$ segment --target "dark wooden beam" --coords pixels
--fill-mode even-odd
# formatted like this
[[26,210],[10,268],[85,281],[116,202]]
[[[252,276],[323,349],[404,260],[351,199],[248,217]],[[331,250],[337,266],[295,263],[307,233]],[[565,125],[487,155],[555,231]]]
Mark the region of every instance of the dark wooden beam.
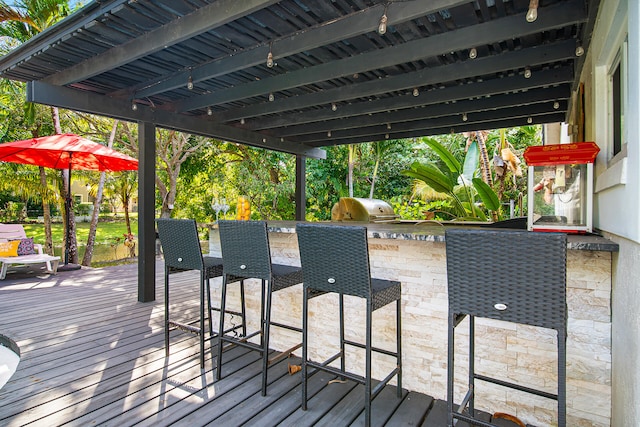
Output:
[[[267,102],[225,112],[215,114],[216,121],[227,122],[243,118],[249,119],[269,114],[281,113],[287,111],[295,111],[320,105],[330,106],[332,102],[338,102],[401,91],[409,91],[413,88],[419,88],[435,84],[444,84],[455,81],[489,75],[493,77],[496,73],[513,71],[518,73],[526,66],[534,67],[538,65],[574,59],[575,55],[575,43],[572,39],[552,44],[524,49],[518,51],[411,72],[405,73],[401,75],[327,90],[307,95],[302,95],[272,102]],[[358,114],[369,114],[365,103],[360,103],[365,106]]]
[[569,23],[580,23],[587,19],[586,13],[582,7],[576,7],[580,2],[572,1],[559,3],[548,7],[545,14],[534,22],[524,25],[524,14],[519,14],[464,28],[424,38],[311,67],[236,86],[189,98],[176,103],[175,110],[181,112],[222,104],[271,93],[350,75],[420,60],[468,48],[471,40],[477,45],[491,44],[507,39],[520,37],[565,26]]
[[[518,75],[470,84],[466,84],[440,89],[435,89],[417,96],[408,95],[400,96],[390,100],[386,99],[345,105],[333,112],[329,107],[324,111],[317,111],[274,118],[251,120],[245,124],[245,128],[255,130],[273,129],[274,136],[285,136],[300,133],[313,132],[314,127],[319,126],[318,131],[327,130],[325,126],[336,127],[332,124],[339,120],[343,128],[356,117],[364,117],[366,122],[372,123],[391,122],[397,121],[390,117],[407,110],[409,115],[416,111],[422,111],[422,114],[433,116],[441,114],[456,102],[479,98],[491,97],[493,107],[507,98],[500,95],[527,90],[533,94],[539,88],[550,87],[554,92],[548,92],[549,99],[570,97],[570,88],[565,84],[573,82],[573,68],[565,67],[537,72],[529,80]],[[473,105],[468,111],[489,108],[487,100],[477,105]],[[520,102],[517,96],[507,102]],[[566,95],[560,91],[565,89]]]
[[193,116],[177,114],[162,110],[157,110],[150,106],[142,105],[137,105],[137,110],[133,112],[131,104],[125,101],[65,87],[55,86],[41,82],[30,82],[27,87],[27,97],[28,101],[125,120],[134,122],[139,121],[153,123],[160,127],[178,130],[183,132],[205,136],[272,150],[303,155],[313,158],[325,158],[326,153],[322,150],[247,130],[241,129]]
[[[24,43],[0,58],[0,70],[4,70],[7,64],[18,63],[29,60],[36,56],[44,50],[49,50],[59,40],[76,33],[78,29],[84,27],[116,7],[122,4],[126,3],[131,0],[107,0],[98,2],[92,2],[83,8],[81,12],[75,12],[76,20],[69,18],[56,23],[55,27],[48,28],[47,31],[42,32],[30,39],[28,43]],[[27,81],[31,80],[29,77],[21,81]]]
[[[274,61],[292,55],[346,39],[372,31],[376,26],[384,9],[382,3],[356,13],[347,15],[313,28],[271,41],[270,45],[266,43],[246,51],[236,52],[226,57],[195,67],[190,70],[183,70],[169,76],[164,76],[138,85],[139,88],[127,88],[126,93],[135,92],[138,97],[148,97],[184,86],[190,75],[194,83],[196,83],[260,64],[265,64],[270,49],[274,56]],[[468,0],[416,0],[409,2],[389,3],[387,13],[389,26],[394,25],[432,13],[442,9],[454,7],[468,2]],[[118,95],[125,92],[119,90]]]
[[44,81],[56,85],[64,85],[83,80],[88,78],[119,67],[130,62],[186,40],[199,34],[227,23],[258,10],[278,2],[280,0],[218,0],[191,13],[118,46],[114,47],[103,53],[95,56],[65,70],[47,77]]
[[[392,129],[388,129],[385,123],[375,125],[359,127],[354,129],[337,129],[333,131],[330,139],[325,132],[300,136],[292,139],[301,143],[313,145],[333,139],[342,139],[361,138],[366,141],[373,141],[381,139],[398,139],[397,135],[412,131],[427,131],[432,128],[453,127],[467,123],[479,125],[484,127],[483,123],[507,118],[528,117],[567,111],[567,100],[560,100],[558,109],[555,109],[550,101],[532,104],[502,108],[472,113],[468,113],[465,121],[463,117],[464,110],[456,110],[460,113],[441,117],[419,119],[395,124]],[[380,134],[384,137],[379,138]]]
[[359,137],[320,141],[316,145],[319,147],[325,147],[338,145],[351,144],[380,141],[387,139],[398,139],[417,138],[427,136],[466,132],[480,130],[484,130],[526,126],[538,124],[562,122],[565,116],[564,112],[558,112],[554,113],[542,114],[532,117],[532,123],[528,123],[528,117],[500,118],[480,123],[474,122],[470,123],[460,122],[456,125],[438,127],[395,133],[386,138],[384,134],[371,135],[364,137]]
[[364,128],[369,129],[378,129],[377,133],[381,131],[394,129],[406,122],[456,115],[500,109],[506,117],[509,111],[518,112],[517,108],[513,110],[504,110],[526,105],[542,103],[548,101],[549,108],[553,109],[554,102],[558,102],[558,111],[562,106],[566,107],[566,102],[562,105],[559,101],[565,101],[571,97],[570,85],[568,83],[558,87],[534,89],[523,92],[496,95],[479,99],[469,99],[455,102],[435,104],[418,108],[406,109],[369,115],[361,115],[348,118],[330,120],[304,125],[285,127],[273,131],[275,136],[284,137],[288,139],[297,140],[304,134],[325,134],[329,131],[338,136],[343,130]]

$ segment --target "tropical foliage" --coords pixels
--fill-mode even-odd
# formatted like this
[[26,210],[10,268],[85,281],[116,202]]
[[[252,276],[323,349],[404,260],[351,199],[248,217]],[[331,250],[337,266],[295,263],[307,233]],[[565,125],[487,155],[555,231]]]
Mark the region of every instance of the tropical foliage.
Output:
[[500,208],[500,203],[497,196],[490,186],[477,176],[479,171],[479,153],[478,144],[475,140],[470,145],[462,163],[458,161],[454,155],[435,139],[425,139],[424,141],[438,156],[445,167],[441,167],[428,163],[414,162],[408,170],[403,171],[403,174],[423,182],[437,192],[446,194],[450,199],[456,219],[486,220],[487,216],[484,210],[476,201],[478,199],[482,201],[485,209],[494,213],[494,219],[498,218],[498,212]]

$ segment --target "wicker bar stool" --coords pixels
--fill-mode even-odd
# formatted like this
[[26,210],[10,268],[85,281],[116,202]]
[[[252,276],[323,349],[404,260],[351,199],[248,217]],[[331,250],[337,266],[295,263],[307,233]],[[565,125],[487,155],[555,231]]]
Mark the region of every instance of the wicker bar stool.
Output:
[[[225,342],[261,352],[263,360],[262,381],[262,395],[266,397],[267,385],[267,372],[269,365],[288,357],[292,352],[301,347],[300,343],[270,359],[269,358],[269,334],[271,326],[302,332],[302,328],[271,321],[271,314],[272,296],[274,292],[302,283],[302,269],[298,267],[271,263],[271,258],[266,223],[262,221],[226,221],[220,220],[219,225],[220,241],[223,258],[223,276],[221,306],[223,310],[226,306],[227,287],[229,283],[239,282],[242,287],[245,279],[258,279],[262,280],[261,293],[261,314],[260,329],[247,334],[246,329],[240,337],[233,336],[220,332],[219,337],[216,379],[220,380],[223,352]],[[219,326],[221,332],[224,327],[224,311],[221,311]],[[254,343],[249,341],[252,337],[260,335],[260,344]],[[242,311],[246,310],[242,301]]]
[[[298,224],[296,228],[297,232],[301,262],[304,273],[302,373],[302,409],[307,410],[307,379],[309,367],[327,371],[363,384],[365,391],[365,425],[369,426],[371,422],[371,402],[393,377],[397,375],[397,395],[400,399],[402,395],[401,342],[401,282],[371,278],[368,249],[367,232],[366,227],[305,224]],[[340,352],[321,363],[308,360],[308,301],[314,291],[339,293],[340,339]],[[395,301],[396,305],[396,351],[394,352],[372,346],[372,312]],[[366,320],[365,343],[356,342],[345,338],[344,294],[366,299]],[[376,352],[396,358],[396,367],[372,391],[372,352]],[[346,372],[345,367],[345,345],[366,349],[365,377]],[[340,359],[340,369],[328,365],[338,359]]]
[[[448,375],[447,394],[448,426],[453,426],[455,420],[463,420],[473,425],[492,427],[497,425],[475,418],[474,401],[475,379],[522,391],[554,400],[558,402],[558,427],[566,426],[566,347],[567,325],[566,284],[566,260],[567,236],[560,233],[537,233],[522,231],[504,231],[449,229],[445,232],[449,304],[448,331]],[[474,320],[476,316],[557,330],[558,352],[557,395],[500,379],[474,373]],[[454,348],[455,328],[467,315],[470,321],[469,340],[469,389],[458,409],[454,411],[453,393],[454,383]],[[468,413],[461,412],[468,407]]]
[[[212,322],[212,311],[221,309],[212,307],[210,285],[210,279],[222,276],[223,271],[221,258],[203,256],[201,250],[195,221],[186,219],[171,219],[161,218],[156,220],[159,238],[164,256],[165,267],[164,272],[165,337],[165,354],[169,356],[169,334],[171,330],[177,329],[198,335],[200,340],[200,366],[204,369],[205,315],[205,288],[206,288],[208,328],[210,338],[214,337]],[[169,283],[169,275],[190,270],[198,270],[200,274],[200,291],[199,318],[189,323],[170,319]],[[242,316],[242,326],[246,325],[244,313],[234,313]]]

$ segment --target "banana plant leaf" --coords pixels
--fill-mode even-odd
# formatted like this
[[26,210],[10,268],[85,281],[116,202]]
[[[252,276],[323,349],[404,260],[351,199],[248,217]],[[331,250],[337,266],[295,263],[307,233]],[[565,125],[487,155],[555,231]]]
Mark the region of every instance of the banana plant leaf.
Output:
[[429,138],[424,141],[440,158],[444,162],[451,172],[458,174],[460,174],[461,170],[461,166],[459,162],[453,155],[450,151],[434,139]]
[[474,172],[478,169],[479,159],[479,150],[478,146],[477,141],[473,141],[469,146],[467,152],[465,156],[462,174],[466,180],[466,182],[471,182],[474,177]]
[[402,171],[402,174],[423,181],[436,191],[449,194],[452,193],[454,186],[449,177],[442,173],[439,169],[434,166],[429,164],[425,165],[418,162],[414,162],[409,170]]
[[472,183],[482,201],[487,209],[493,211],[498,211],[500,207],[500,202],[496,194],[492,188],[480,178],[473,178]]

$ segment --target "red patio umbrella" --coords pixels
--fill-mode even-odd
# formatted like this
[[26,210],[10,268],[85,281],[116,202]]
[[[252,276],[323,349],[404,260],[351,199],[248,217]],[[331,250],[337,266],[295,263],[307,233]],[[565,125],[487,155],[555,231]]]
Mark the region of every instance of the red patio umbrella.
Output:
[[[114,171],[138,170],[138,160],[100,144],[74,134],[60,134],[0,144],[0,161],[34,165],[58,169],[69,169],[68,189],[65,204],[67,212],[67,221],[70,217],[69,213],[71,209],[71,170]],[[68,264],[70,238],[69,237],[70,224],[67,222],[67,231],[65,253],[65,265]]]

